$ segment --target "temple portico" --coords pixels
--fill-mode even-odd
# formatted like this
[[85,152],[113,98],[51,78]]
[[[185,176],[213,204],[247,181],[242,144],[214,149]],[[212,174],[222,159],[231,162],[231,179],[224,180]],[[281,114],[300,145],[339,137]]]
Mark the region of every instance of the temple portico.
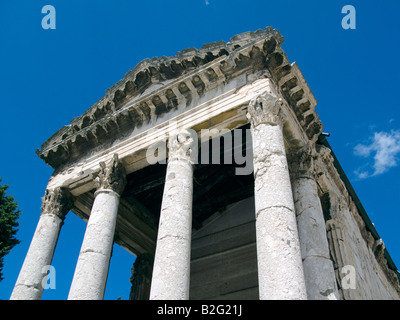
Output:
[[[113,243],[117,243],[137,258],[133,268],[131,297],[135,299],[174,300],[199,299],[336,299],[373,296],[376,291],[363,287],[356,293],[342,291],[340,269],[359,260],[369,261],[372,267],[365,272],[379,269],[379,276],[374,284],[382,297],[398,298],[396,269],[388,253],[375,257],[380,239],[359,203],[354,201],[355,196],[322,132],[322,124],[315,110],[316,100],[296,63],[290,63],[281,46],[283,38],[277,30],[267,29],[234,36],[229,43],[218,42],[178,52],[175,57],[144,60],[108,91],[105,96],[80,116],[54,134],[38,151],[38,156],[55,169],[45,192],[40,219],[14,289],[10,299],[40,299],[43,291],[43,267],[50,265],[65,216],[70,211],[88,222],[67,299],[103,300]],[[350,239],[363,239],[362,248],[355,253]],[[205,137],[201,130],[216,133]],[[219,163],[209,161],[219,155]],[[254,170],[237,170],[246,167]]]

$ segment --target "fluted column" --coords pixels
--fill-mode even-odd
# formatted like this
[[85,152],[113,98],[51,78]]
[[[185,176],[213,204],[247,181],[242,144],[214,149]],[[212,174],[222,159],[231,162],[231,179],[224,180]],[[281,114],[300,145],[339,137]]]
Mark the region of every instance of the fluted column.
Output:
[[193,182],[193,162],[191,158],[193,141],[193,137],[189,131],[184,130],[170,138],[168,142],[169,154],[160,218],[150,294],[150,299],[155,300],[185,300],[189,298],[190,265],[192,214]]
[[256,232],[259,286],[259,293],[260,299],[307,299],[306,291],[294,205],[282,130],[283,117],[280,100],[271,93],[266,92],[250,101],[248,109],[248,117],[251,123],[251,130],[253,143],[255,188]]
[[51,263],[59,236],[60,230],[66,215],[71,208],[73,203],[72,198],[67,190],[63,188],[57,188],[53,190],[46,190],[41,207],[42,212],[36,229],[27,254],[17,280],[10,299],[15,300],[40,300],[44,289],[43,284],[45,278],[47,274],[47,268]]
[[335,300],[339,298],[333,265],[330,256],[324,217],[320,199],[318,195],[317,184],[315,180],[314,159],[313,148],[305,148],[291,155],[291,172],[294,202],[296,211],[299,235],[308,299],[315,300]]
[[97,189],[95,193],[95,198],[85,233],[69,294],[68,299],[73,300],[100,300],[104,298],[104,294],[112,249],[119,202],[119,198],[126,184],[125,171],[116,154],[107,166],[104,162],[100,163],[100,173],[96,179]]

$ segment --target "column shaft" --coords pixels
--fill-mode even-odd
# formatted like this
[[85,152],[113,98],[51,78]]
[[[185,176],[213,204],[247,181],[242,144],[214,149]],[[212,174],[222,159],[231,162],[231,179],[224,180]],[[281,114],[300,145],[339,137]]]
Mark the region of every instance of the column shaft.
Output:
[[317,186],[315,180],[307,177],[299,177],[293,181],[293,190],[298,226],[301,250],[306,284],[308,299],[315,300],[336,300],[338,296],[336,281],[333,265],[330,257],[324,217],[320,200],[318,196]]
[[96,196],[93,205],[80,252],[68,299],[73,300],[99,300],[103,299],[104,295],[115,230],[117,211],[118,213],[119,196],[113,192],[103,191]]
[[101,164],[102,170],[99,175],[98,180],[98,189],[95,194],[95,198],[89,219],[71,286],[68,298],[70,300],[99,300],[103,299],[105,290],[114,237],[119,201],[119,195],[122,191],[126,183],[125,177],[125,173],[116,156],[106,169],[104,163]]
[[186,131],[178,135],[171,137],[169,143],[169,158],[167,167],[166,178],[162,203],[153,271],[152,281],[150,295],[150,299],[155,300],[189,300],[190,266],[192,216],[193,180],[193,164],[186,151],[192,152],[186,148],[193,140]]
[[280,119],[280,109],[276,98],[267,93],[254,99],[250,102],[248,115],[251,121],[251,128],[253,143],[255,187],[256,231],[259,289],[260,299],[307,299],[306,292],[294,206],[289,174]]
[[47,274],[45,267],[51,264],[61,227],[63,223],[66,214],[72,205],[72,199],[67,190],[60,188],[51,191],[47,190],[43,199],[42,212],[36,229],[15,286],[10,299],[13,300],[40,300],[43,292],[45,279]]

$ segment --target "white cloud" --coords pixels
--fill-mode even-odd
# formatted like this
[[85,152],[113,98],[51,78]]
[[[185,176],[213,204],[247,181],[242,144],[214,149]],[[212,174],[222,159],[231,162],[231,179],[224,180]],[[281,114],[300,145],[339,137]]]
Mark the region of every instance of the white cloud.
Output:
[[386,172],[391,168],[397,166],[399,160],[397,156],[400,152],[400,130],[393,130],[390,132],[376,132],[371,140],[371,144],[367,145],[358,144],[354,149],[354,153],[359,156],[367,158],[373,155],[374,162],[372,166],[374,171],[370,174],[369,171],[361,170],[360,169],[355,172],[360,179],[361,179],[382,174]]
[[208,0],[205,0],[205,4],[208,6],[210,4]]
[[355,172],[359,179],[364,179],[368,177],[369,177],[369,175],[368,171],[361,171],[359,170],[361,169],[355,171]]

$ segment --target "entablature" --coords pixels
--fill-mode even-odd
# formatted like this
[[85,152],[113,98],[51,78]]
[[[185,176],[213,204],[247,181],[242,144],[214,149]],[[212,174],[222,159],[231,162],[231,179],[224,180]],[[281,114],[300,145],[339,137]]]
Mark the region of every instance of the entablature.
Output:
[[133,136],[139,136],[148,129],[200,105],[206,106],[216,96],[244,86],[258,78],[268,77],[278,88],[279,92],[293,111],[308,138],[315,141],[321,131],[322,126],[314,109],[316,102],[296,63],[290,64],[285,53],[281,49],[283,38],[278,31],[269,28],[234,36],[228,44],[222,41],[204,45],[200,50],[192,48],[184,50],[173,57],[156,58],[143,60],[121,80],[107,91],[106,95],[79,117],[72,120],[70,125],[65,126],[58,131],[37,150],[38,155],[48,164],[59,171],[80,163],[84,159],[95,153],[100,154],[103,149],[111,147]]

